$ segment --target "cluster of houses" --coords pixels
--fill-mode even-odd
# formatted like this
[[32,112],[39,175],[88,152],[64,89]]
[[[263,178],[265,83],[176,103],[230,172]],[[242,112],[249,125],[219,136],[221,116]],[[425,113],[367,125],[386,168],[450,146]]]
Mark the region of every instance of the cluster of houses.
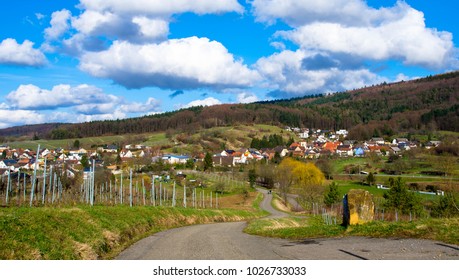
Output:
[[[41,149],[38,153],[38,158],[36,150],[22,149],[16,149],[3,145],[0,148],[0,176],[6,176],[10,173],[15,173],[23,171],[34,170],[34,169],[41,170],[45,167],[46,163],[58,166],[65,165],[69,176],[74,176],[74,173],[79,171],[75,167],[81,165],[81,161],[85,155],[89,159],[97,159],[97,164],[102,165],[100,158],[101,153],[118,153],[118,147],[113,145],[100,148],[96,150],[87,150],[82,148],[70,150],[66,150],[61,148],[55,149]],[[122,149],[119,153],[122,160],[127,160],[138,157],[145,157],[146,146],[129,146],[128,149]]]
[[[235,150],[225,150],[212,156],[214,166],[234,166],[240,164],[246,164],[251,161],[272,160],[277,157],[293,156],[291,157],[314,159],[324,156],[353,157],[362,157],[370,153],[378,155],[398,154],[403,151],[419,147],[419,143],[410,141],[405,138],[397,138],[389,143],[382,138],[373,138],[362,143],[349,140],[343,140],[347,135],[347,130],[342,130],[335,132],[316,130],[300,130],[296,128],[288,128],[288,130],[296,132],[303,139],[288,146],[280,146],[273,148],[264,148],[260,149],[246,148]],[[121,150],[115,145],[108,145],[95,150],[77,149],[71,150],[57,149],[53,150],[45,149],[39,151],[37,164],[35,164],[38,152],[27,149],[12,149],[7,146],[0,146],[0,175],[4,176],[11,172],[33,170],[36,165],[38,169],[43,169],[46,161],[55,165],[64,164],[70,167],[70,173],[78,169],[71,169],[80,164],[83,157],[97,159],[96,164],[103,165],[101,154],[107,153],[118,155],[122,162],[137,158],[144,158],[152,162],[160,160],[170,164],[184,164],[192,158],[195,162],[204,160],[204,153],[193,157],[186,155],[163,154],[157,152],[152,152],[151,148],[141,145],[127,145]],[[439,146],[440,141],[431,141],[425,145],[425,149]],[[116,172],[116,165],[108,168]]]
[[[341,141],[326,139],[321,135],[312,141],[301,141],[292,143],[290,146],[279,146],[271,149],[267,148],[258,150],[254,149],[225,150],[220,153],[213,156],[214,165],[229,166],[233,166],[239,164],[244,164],[252,160],[261,160],[263,159],[272,160],[276,155],[280,157],[290,156],[298,158],[316,159],[322,156],[355,157],[363,157],[371,153],[381,156],[392,154],[397,154],[418,147],[420,143],[412,142],[405,138],[396,138],[391,142],[387,142],[382,138],[373,138],[362,143],[350,140]],[[440,145],[440,141],[431,141],[424,147],[429,148]]]

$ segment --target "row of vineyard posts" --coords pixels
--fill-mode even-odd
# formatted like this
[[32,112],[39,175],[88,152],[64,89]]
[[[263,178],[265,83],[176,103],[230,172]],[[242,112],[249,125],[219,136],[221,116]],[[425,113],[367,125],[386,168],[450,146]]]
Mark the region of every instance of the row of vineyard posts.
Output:
[[219,208],[219,194],[203,188],[187,187],[185,183],[183,187],[176,186],[176,182],[165,182],[156,179],[156,175],[151,177],[151,184],[146,185],[143,175],[134,177],[132,168],[129,171],[128,178],[124,178],[123,173],[120,174],[119,180],[110,181],[95,185],[95,161],[93,160],[90,170],[84,172],[83,182],[79,187],[68,190],[64,189],[59,174],[54,170],[53,165],[47,166],[46,158],[44,162],[43,178],[38,178],[37,174],[40,146],[38,144],[37,155],[34,165],[33,175],[18,172],[14,179],[10,171],[7,176],[1,178],[2,183],[7,183],[1,194],[3,205],[7,207],[22,206],[36,207],[37,206],[88,205],[92,206],[97,205],[115,205],[144,206],[182,207],[205,208]]

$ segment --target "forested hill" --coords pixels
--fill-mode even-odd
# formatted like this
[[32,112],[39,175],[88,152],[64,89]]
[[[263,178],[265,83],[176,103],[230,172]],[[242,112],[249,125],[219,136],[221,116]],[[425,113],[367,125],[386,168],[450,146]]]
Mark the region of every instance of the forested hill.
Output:
[[239,124],[268,124],[284,126],[329,129],[349,129],[352,139],[363,139],[373,136],[391,135],[403,131],[424,131],[440,130],[459,131],[459,71],[441,75],[428,77],[413,81],[379,85],[331,95],[309,96],[301,98],[244,104],[227,104],[208,107],[197,107],[161,114],[129,119],[72,124],[58,124],[35,126],[27,126],[0,130],[0,136],[6,136],[26,134],[32,137],[35,133],[41,138],[57,139],[87,137],[105,135],[136,134],[171,130],[185,132],[189,132],[219,126],[231,126]]

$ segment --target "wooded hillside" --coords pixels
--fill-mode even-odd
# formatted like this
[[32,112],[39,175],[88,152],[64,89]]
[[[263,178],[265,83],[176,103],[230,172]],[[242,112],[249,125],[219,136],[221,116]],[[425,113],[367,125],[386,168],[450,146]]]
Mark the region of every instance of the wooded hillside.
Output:
[[356,90],[328,95],[308,96],[301,98],[244,104],[226,104],[207,107],[195,107],[161,114],[122,120],[102,121],[74,124],[56,124],[18,127],[0,130],[0,136],[36,135],[41,138],[52,139],[76,138],[106,135],[135,134],[173,130],[175,132],[191,132],[217,126],[231,126],[239,124],[266,124],[284,126],[329,129],[350,129],[349,137],[357,140],[375,136],[390,136],[399,132],[424,132],[438,130],[459,131],[459,71],[436,76],[430,76],[422,79],[391,84],[383,84]]

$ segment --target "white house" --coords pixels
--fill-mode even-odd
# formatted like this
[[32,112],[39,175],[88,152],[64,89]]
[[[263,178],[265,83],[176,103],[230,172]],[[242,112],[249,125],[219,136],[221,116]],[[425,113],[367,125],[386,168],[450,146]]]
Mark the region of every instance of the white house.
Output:
[[185,164],[190,157],[188,156],[180,155],[182,156],[176,155],[166,154],[168,155],[163,155],[162,158],[163,162],[166,162],[170,164]]
[[133,153],[129,150],[125,151],[121,151],[120,153],[120,157],[123,158],[131,158],[133,157]]
[[51,153],[51,151],[47,149],[43,150],[41,153],[41,157],[45,157]]
[[336,133],[336,135],[341,135],[345,137],[348,135],[348,131],[344,129],[340,129],[342,130],[338,130]]
[[306,131],[302,132],[298,134],[299,138],[304,139],[310,138],[309,137],[309,131]]

